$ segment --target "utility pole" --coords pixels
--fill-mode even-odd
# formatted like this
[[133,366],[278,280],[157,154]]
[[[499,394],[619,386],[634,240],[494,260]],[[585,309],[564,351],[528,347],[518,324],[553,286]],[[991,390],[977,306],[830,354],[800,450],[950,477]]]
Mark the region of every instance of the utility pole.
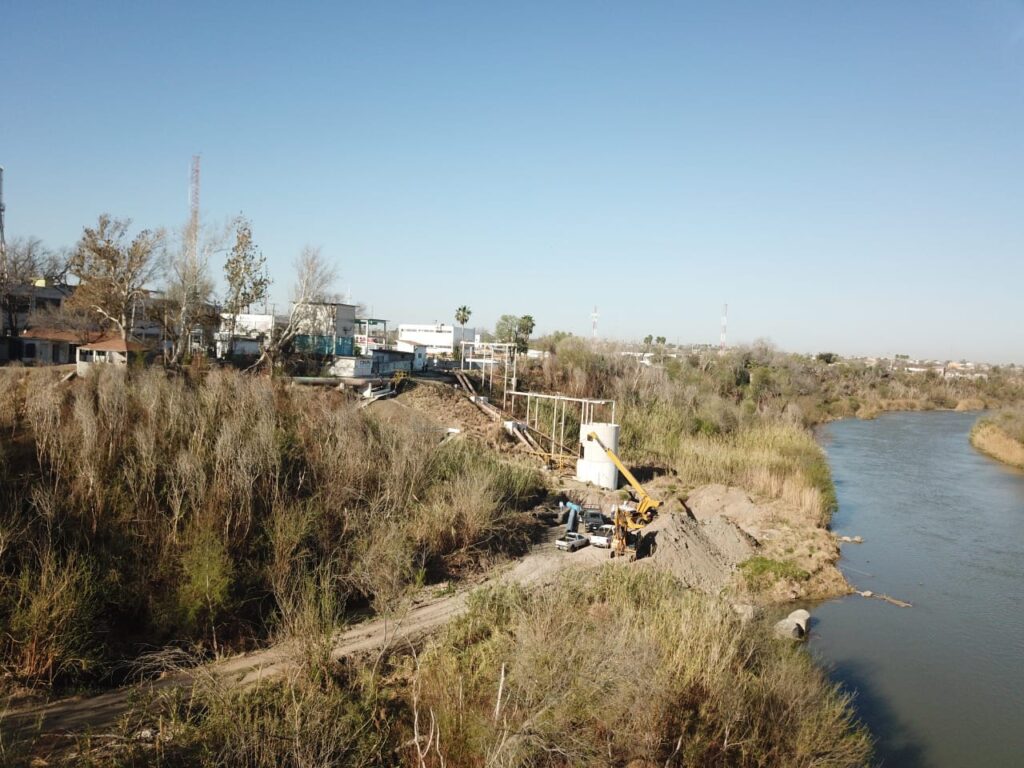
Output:
[[6,283],[7,271],[6,244],[5,243],[5,207],[3,195],[3,178],[4,168],[0,165],[0,280]]
[[191,257],[195,259],[198,247],[199,207],[200,183],[200,155],[193,155],[191,167],[189,197],[190,209],[189,232]]
[[[191,167],[189,197],[190,208],[188,253],[189,265],[187,272],[190,280],[196,276],[198,260],[200,184],[200,155],[193,155]],[[184,346],[188,354],[192,355],[192,337],[193,327],[179,329],[181,333],[187,334],[187,339]],[[186,295],[183,300],[189,303],[194,297],[190,294],[196,289],[196,285],[185,285]]]

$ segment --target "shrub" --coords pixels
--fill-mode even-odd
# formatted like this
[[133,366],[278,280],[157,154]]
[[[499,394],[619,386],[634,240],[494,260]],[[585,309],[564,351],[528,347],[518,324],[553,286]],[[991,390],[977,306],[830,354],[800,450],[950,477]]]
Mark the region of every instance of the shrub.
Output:
[[103,625],[96,623],[100,617],[96,580],[89,565],[82,556],[74,553],[63,557],[50,547],[40,553],[36,567],[24,569],[4,585],[5,612],[7,616],[6,630],[2,636],[3,664],[9,673],[22,682],[51,684],[58,680],[74,680],[98,664],[99,638]]
[[760,556],[755,556],[743,562],[739,567],[749,588],[755,591],[763,590],[769,588],[776,582],[780,580],[795,581],[805,581],[811,575],[788,560],[780,561]]

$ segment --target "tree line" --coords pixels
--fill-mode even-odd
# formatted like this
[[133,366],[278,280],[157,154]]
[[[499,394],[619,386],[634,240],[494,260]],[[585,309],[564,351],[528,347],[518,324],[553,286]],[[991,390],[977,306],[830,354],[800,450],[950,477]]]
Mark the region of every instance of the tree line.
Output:
[[[164,363],[171,367],[179,366],[188,356],[190,336],[195,328],[220,326],[222,317],[230,344],[236,332],[238,316],[254,305],[266,302],[273,283],[266,268],[266,259],[255,243],[251,222],[241,215],[222,227],[199,230],[191,223],[172,233],[162,229],[143,229],[131,234],[131,220],[101,214],[94,226],[86,226],[74,247],[60,251],[48,250],[37,237],[13,239],[0,266],[0,308],[5,336],[18,337],[29,325],[69,331],[84,343],[109,334],[128,342],[140,320],[157,325],[164,340]],[[286,321],[265,339],[259,363],[272,363],[312,316],[309,305],[338,299],[333,289],[338,277],[337,267],[318,248],[306,245],[293,262],[295,279],[290,292],[291,306]],[[28,315],[30,291],[39,279],[61,286],[67,298],[57,306]],[[221,268],[225,290],[217,296],[213,274],[215,257],[226,252]]]

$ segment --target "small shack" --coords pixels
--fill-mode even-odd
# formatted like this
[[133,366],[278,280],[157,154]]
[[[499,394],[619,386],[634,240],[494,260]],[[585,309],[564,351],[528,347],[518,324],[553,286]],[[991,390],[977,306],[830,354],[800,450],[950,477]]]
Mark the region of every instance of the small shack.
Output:
[[408,341],[400,340],[396,343],[396,349],[400,351],[413,353],[412,371],[421,371],[425,369],[427,362],[427,349],[426,345]]
[[119,365],[127,365],[131,355],[143,353],[149,350],[146,346],[137,342],[124,340],[119,338],[111,338],[78,347],[76,351],[76,366],[78,375],[84,375],[94,365],[110,364]]
[[372,374],[372,357],[346,356],[336,357],[329,369],[330,375],[345,378],[369,378]]
[[415,356],[413,352],[391,349],[378,349],[372,350],[372,365],[374,374],[380,376],[390,375],[399,371],[409,372],[413,371],[413,364]]

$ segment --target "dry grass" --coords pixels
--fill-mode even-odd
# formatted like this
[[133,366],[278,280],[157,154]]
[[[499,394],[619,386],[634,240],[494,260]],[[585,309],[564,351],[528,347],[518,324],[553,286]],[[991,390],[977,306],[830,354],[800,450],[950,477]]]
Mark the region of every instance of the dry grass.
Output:
[[[848,704],[801,653],[775,643],[759,628],[742,627],[725,604],[690,593],[665,575],[610,566],[586,583],[570,575],[553,589],[530,595],[511,588],[476,595],[470,612],[420,656],[415,678],[420,732],[411,736],[422,747],[432,723],[437,749],[424,760],[425,765],[625,765],[637,760],[646,765],[802,765],[863,766],[870,751],[866,733],[853,725]],[[416,764],[415,748],[408,748],[407,764]]]
[[144,723],[156,723],[156,748],[141,745],[104,753],[94,766],[263,766],[390,765],[417,767],[682,765],[689,766],[863,766],[870,760],[870,738],[854,720],[849,702],[799,648],[773,640],[766,626],[740,624],[728,606],[689,591],[664,574],[609,565],[585,582],[572,573],[551,588],[530,594],[512,585],[474,592],[468,612],[422,649],[407,646],[383,658],[335,666],[319,665],[253,692],[233,691],[213,679],[161,701],[155,715],[125,725],[129,732]]
[[970,437],[971,443],[980,451],[998,460],[1015,467],[1024,468],[1024,411],[1016,410],[1009,410],[979,419],[972,429]]
[[0,550],[0,662],[14,679],[33,684],[103,681],[116,662],[153,646],[199,644],[214,653],[246,647],[275,631],[305,636],[310,622],[305,606],[311,592],[330,592],[318,605],[318,622],[336,622],[351,602],[388,607],[412,585],[477,569],[499,554],[523,549],[527,525],[521,510],[533,503],[542,487],[537,471],[501,461],[475,444],[454,440],[439,446],[433,434],[377,419],[334,395],[285,388],[269,379],[216,371],[194,383],[156,371],[105,370],[66,385],[42,376],[19,388],[0,425],[4,448]]

